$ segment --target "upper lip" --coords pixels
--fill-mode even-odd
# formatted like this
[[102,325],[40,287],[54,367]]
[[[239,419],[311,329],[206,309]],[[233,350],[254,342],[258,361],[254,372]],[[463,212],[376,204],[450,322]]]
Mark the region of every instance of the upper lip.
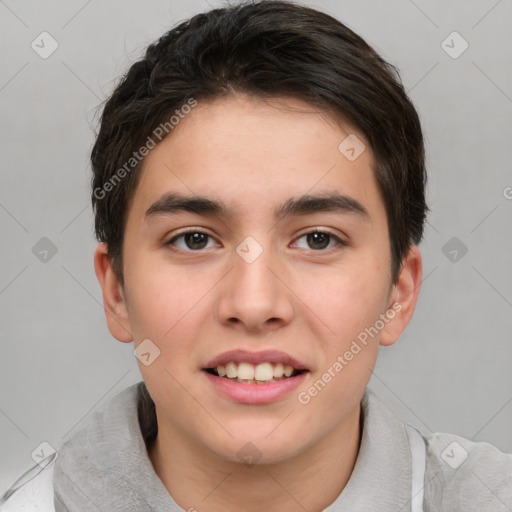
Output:
[[293,357],[281,351],[275,350],[268,350],[253,352],[241,349],[238,349],[225,352],[215,357],[206,364],[204,369],[215,368],[220,365],[224,365],[232,361],[237,362],[244,362],[256,365],[262,363],[268,362],[276,364],[280,363],[286,366],[291,366],[297,370],[308,370],[305,364]]

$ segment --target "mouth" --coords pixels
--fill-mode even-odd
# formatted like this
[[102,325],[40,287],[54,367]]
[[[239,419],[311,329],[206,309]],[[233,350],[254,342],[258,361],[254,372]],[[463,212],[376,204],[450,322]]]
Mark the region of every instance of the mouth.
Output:
[[308,371],[304,369],[297,369],[290,365],[285,365],[281,363],[264,362],[256,365],[246,362],[240,362],[230,361],[226,364],[217,365],[216,367],[206,368],[203,370],[211,375],[230,380],[230,381],[245,384],[266,384],[292,378]]
[[252,352],[244,350],[234,350],[220,355],[208,362],[201,370],[213,390],[230,401],[245,404],[266,404],[285,399],[295,390],[304,383],[311,370],[298,360],[281,351],[269,350],[258,352]]

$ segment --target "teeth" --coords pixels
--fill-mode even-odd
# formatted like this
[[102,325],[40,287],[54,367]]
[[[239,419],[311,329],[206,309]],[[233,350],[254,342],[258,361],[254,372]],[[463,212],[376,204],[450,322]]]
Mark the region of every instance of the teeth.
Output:
[[254,375],[255,380],[262,381],[267,381],[272,380],[273,376],[273,368],[271,363],[263,363],[256,366],[254,370],[255,377]]
[[232,362],[228,362],[226,366],[226,376],[229,378],[236,378],[238,375],[238,369],[236,363]]
[[238,367],[238,378],[242,380],[253,380],[255,377],[255,369],[253,365],[248,363],[240,363]]
[[273,371],[273,376],[276,378],[280,378],[283,376],[284,372],[284,368],[282,364],[280,363],[279,363],[275,365]]
[[244,362],[238,364],[232,361],[224,365],[217,366],[216,371],[220,377],[225,377],[245,383],[262,383],[289,377],[293,374],[294,370],[292,366],[284,365],[281,363],[274,364],[267,362],[256,365]]

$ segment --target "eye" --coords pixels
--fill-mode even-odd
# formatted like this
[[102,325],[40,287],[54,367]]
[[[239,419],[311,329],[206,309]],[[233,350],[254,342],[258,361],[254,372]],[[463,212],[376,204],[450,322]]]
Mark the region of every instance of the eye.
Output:
[[168,241],[165,245],[173,245],[177,247],[181,250],[188,251],[196,251],[210,247],[212,247],[208,245],[209,238],[213,242],[213,237],[203,232],[196,230],[190,230],[175,236]]
[[[314,230],[299,237],[297,240],[306,239],[307,247],[302,246],[302,248],[311,249],[316,251],[320,250],[329,249],[337,245],[348,245],[337,236],[331,233],[323,231],[318,230]],[[332,241],[335,242],[334,245],[330,245]],[[296,241],[295,245],[300,245]]]

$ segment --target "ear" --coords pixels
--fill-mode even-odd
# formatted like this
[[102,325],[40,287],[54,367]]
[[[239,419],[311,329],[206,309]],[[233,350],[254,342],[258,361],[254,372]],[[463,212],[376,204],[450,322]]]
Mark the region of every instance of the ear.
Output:
[[107,245],[101,242],[97,247],[94,254],[94,263],[96,275],[102,290],[104,309],[109,330],[116,339],[122,342],[131,342],[133,339],[123,288],[112,267]]
[[412,317],[415,309],[420,290],[422,275],[422,261],[421,254],[417,246],[413,244],[402,264],[397,283],[393,285],[390,295],[390,300],[386,316],[390,319],[381,332],[380,341],[380,345],[387,346],[394,344],[399,338]]

